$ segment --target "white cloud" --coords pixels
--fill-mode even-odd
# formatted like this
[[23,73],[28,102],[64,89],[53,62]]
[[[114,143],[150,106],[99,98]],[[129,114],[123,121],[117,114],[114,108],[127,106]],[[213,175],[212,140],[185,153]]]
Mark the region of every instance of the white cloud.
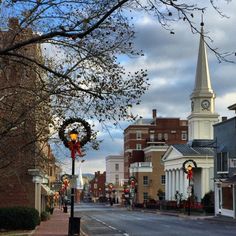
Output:
[[[151,118],[152,114],[152,109],[157,109],[158,116],[169,117],[179,117],[185,119],[190,113],[190,95],[192,92],[194,84],[199,41],[199,35],[191,34],[189,27],[182,22],[174,24],[175,35],[171,35],[166,31],[160,27],[156,20],[148,16],[137,19],[135,27],[136,33],[135,43],[136,48],[144,50],[145,56],[137,59],[128,59],[125,57],[120,57],[123,65],[130,71],[135,71],[139,69],[148,69],[148,75],[150,79],[151,87],[143,97],[141,105],[132,107],[132,113],[137,114],[146,118]],[[222,11],[231,18],[229,19],[220,17],[209,5],[204,15],[205,26],[204,29],[214,41],[209,43],[214,48],[218,48],[222,51],[231,51],[235,50],[236,20],[236,1],[232,1],[228,4],[224,1],[215,1],[218,5],[222,6]],[[216,111],[221,116],[226,116],[230,117],[234,115],[232,111],[228,111],[226,108],[236,102],[236,91],[235,64],[225,63],[219,63],[213,53],[208,48],[208,55],[212,86],[217,96],[216,103]],[[105,168],[105,158],[107,155],[120,154],[123,149],[123,130],[130,124],[123,122],[120,128],[109,128],[109,132],[113,138],[96,124],[100,130],[99,137],[104,140],[99,151],[89,151],[85,157],[86,161],[83,167],[84,172],[94,172],[98,170],[103,171]],[[196,15],[193,20],[195,20],[195,25],[200,28],[201,15]]]

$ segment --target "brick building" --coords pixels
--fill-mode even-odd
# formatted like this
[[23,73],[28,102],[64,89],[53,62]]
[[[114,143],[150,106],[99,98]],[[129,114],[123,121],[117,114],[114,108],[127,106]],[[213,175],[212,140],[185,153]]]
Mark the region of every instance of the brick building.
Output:
[[106,172],[100,173],[100,171],[96,171],[95,174],[94,178],[89,182],[89,191],[93,201],[95,202],[98,201],[99,197],[105,197],[106,194],[105,193],[106,174]]
[[156,110],[153,110],[151,119],[139,119],[133,124],[127,127],[124,132],[124,170],[125,179],[128,179],[131,175],[137,179],[135,202],[142,202],[149,199],[158,199],[159,195],[164,195],[165,187],[165,178],[164,167],[161,160],[162,156],[167,149],[168,145],[180,143],[186,143],[188,134],[188,124],[186,120],[182,120],[178,118],[167,118],[157,117]]
[[[0,206],[29,206],[34,207],[40,212],[44,209],[46,196],[51,193],[50,187],[49,174],[53,180],[53,171],[55,167],[55,159],[47,142],[49,130],[48,129],[49,105],[47,97],[43,89],[43,76],[39,70],[29,59],[40,62],[42,59],[40,48],[38,44],[32,44],[17,50],[11,51],[12,56],[1,56],[0,61],[0,88],[1,92],[0,107],[0,173],[1,177],[0,188]],[[34,34],[31,29],[20,29],[17,19],[9,19],[9,31],[0,31],[0,48],[10,47],[16,43],[33,37]]]

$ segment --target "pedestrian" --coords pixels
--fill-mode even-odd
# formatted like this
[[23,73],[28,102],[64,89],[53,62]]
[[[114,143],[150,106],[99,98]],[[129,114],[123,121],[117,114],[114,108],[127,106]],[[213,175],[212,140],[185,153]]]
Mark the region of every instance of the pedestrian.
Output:
[[178,190],[177,190],[175,194],[175,199],[177,204],[177,208],[181,207],[180,206],[181,199],[181,195]]

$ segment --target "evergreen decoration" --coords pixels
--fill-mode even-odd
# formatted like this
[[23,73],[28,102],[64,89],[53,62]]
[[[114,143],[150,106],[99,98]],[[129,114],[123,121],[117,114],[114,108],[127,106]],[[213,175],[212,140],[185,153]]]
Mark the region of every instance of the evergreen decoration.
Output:
[[65,146],[65,147],[69,148],[69,145],[70,141],[68,140],[67,139],[65,135],[65,130],[68,125],[78,122],[77,123],[83,124],[81,125],[84,127],[86,135],[82,137],[80,141],[80,145],[81,147],[85,145],[88,141],[89,143],[91,139],[91,128],[89,123],[83,119],[79,118],[70,118],[66,120],[65,120],[61,126],[59,130],[59,137],[63,142]]

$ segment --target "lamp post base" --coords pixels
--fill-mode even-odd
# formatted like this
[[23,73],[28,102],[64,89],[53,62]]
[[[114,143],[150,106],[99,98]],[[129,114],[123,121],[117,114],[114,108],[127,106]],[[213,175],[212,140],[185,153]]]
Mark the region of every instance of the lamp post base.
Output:
[[80,221],[81,217],[70,217],[69,220],[69,225],[68,236],[80,235]]

